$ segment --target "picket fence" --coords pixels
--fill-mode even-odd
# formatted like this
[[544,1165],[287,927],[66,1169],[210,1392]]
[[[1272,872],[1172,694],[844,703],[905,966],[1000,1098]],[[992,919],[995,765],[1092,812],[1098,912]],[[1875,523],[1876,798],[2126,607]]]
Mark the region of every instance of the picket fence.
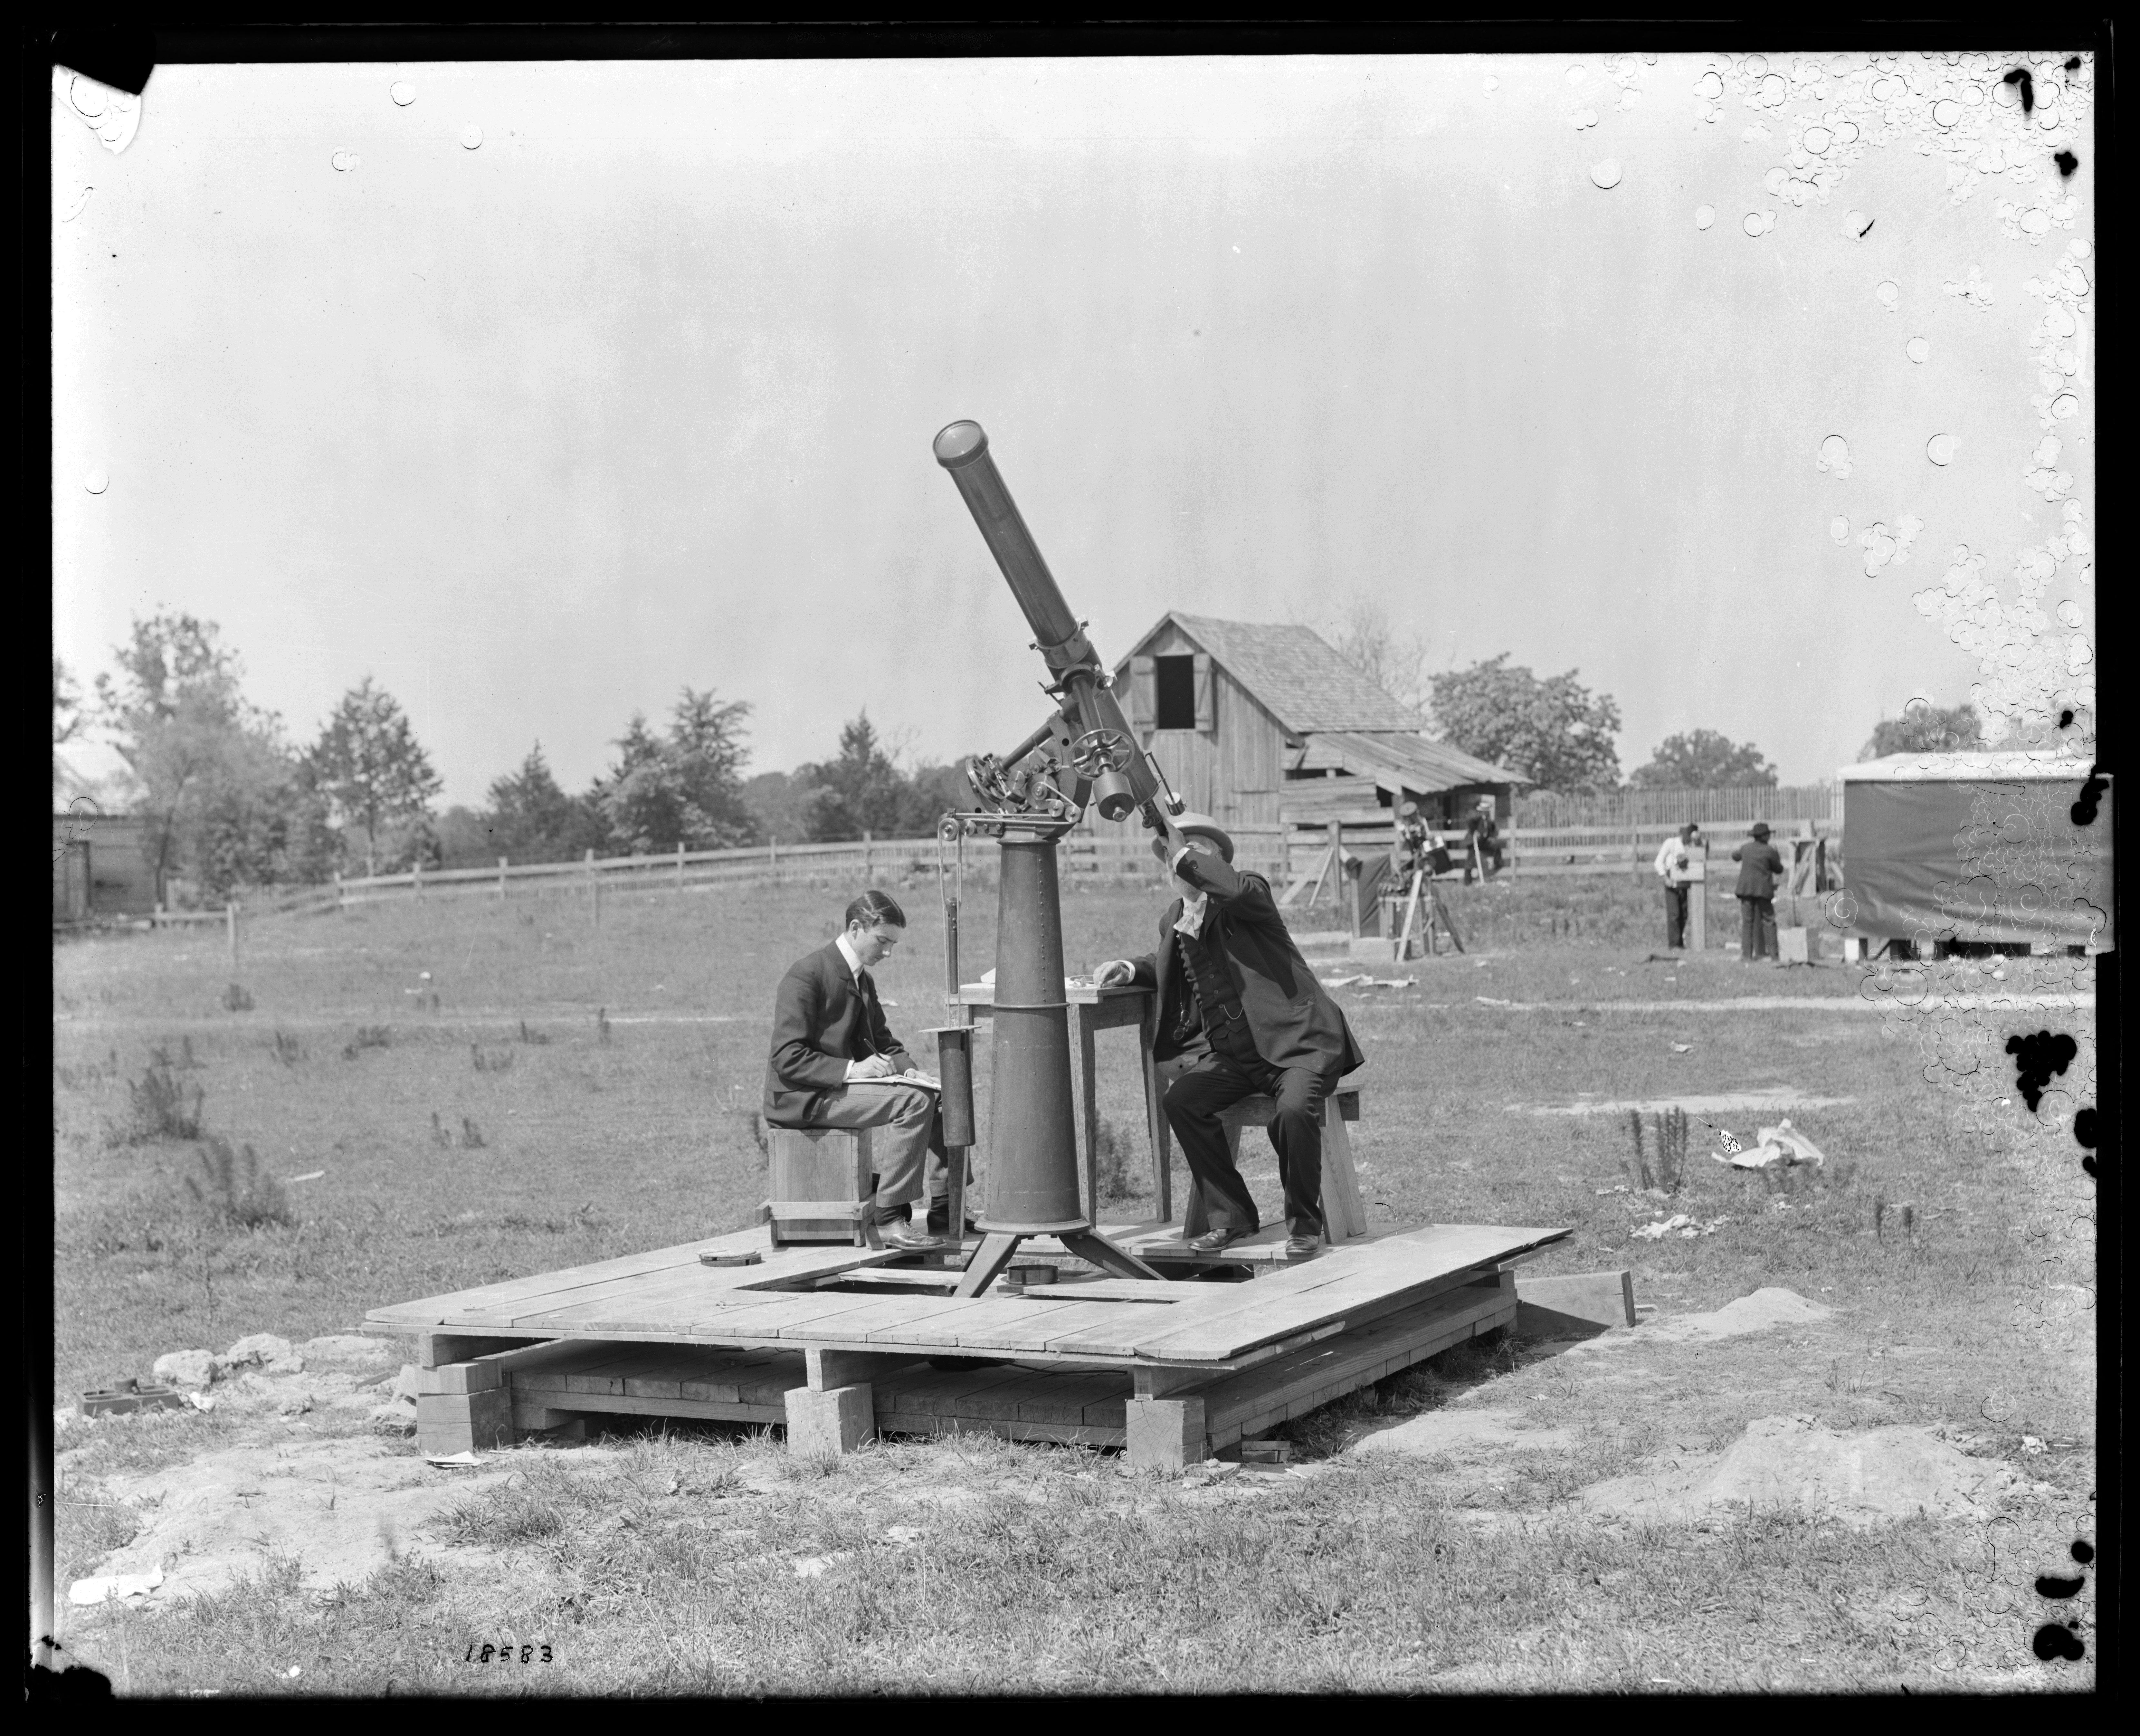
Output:
[[1840,822],[1842,815],[1841,784],[1831,781],[1801,786],[1686,787],[1615,791],[1588,795],[1523,794],[1515,799],[1513,816],[1519,828],[1675,826],[1690,820],[1709,825],[1766,821],[1772,825],[1803,820]]

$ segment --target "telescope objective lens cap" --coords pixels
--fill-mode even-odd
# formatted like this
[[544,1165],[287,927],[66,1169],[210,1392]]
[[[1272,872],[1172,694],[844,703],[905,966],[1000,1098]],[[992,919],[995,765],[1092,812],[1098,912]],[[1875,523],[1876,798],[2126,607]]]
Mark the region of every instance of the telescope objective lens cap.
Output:
[[949,424],[935,437],[933,448],[939,464],[948,469],[959,469],[974,461],[987,451],[987,437],[978,423],[965,419]]

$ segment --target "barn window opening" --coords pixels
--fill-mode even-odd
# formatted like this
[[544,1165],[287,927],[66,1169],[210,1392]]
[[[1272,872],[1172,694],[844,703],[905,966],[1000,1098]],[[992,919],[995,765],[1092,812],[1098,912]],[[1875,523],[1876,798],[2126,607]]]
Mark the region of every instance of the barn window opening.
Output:
[[1194,730],[1197,725],[1195,696],[1195,657],[1192,655],[1161,656],[1155,657],[1155,727],[1159,730]]

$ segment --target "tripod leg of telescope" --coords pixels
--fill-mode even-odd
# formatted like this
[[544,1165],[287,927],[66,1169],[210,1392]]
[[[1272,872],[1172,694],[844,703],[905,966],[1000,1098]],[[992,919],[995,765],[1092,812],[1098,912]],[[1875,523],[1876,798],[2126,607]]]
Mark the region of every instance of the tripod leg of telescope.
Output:
[[1126,1278],[1162,1280],[1164,1275],[1117,1247],[1094,1231],[1088,1230],[1058,1232],[1058,1238],[1070,1253],[1086,1260],[1112,1276]]
[[1017,1233],[989,1232],[969,1261],[952,1294],[957,1298],[971,1298],[981,1294],[1009,1263],[1023,1237]]

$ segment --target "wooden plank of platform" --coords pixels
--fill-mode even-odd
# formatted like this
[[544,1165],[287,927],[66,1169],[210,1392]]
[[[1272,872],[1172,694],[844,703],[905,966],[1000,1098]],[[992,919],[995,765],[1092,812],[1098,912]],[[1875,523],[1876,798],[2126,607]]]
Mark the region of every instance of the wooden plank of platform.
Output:
[[[1082,1426],[1089,1420],[1085,1414],[1089,1407],[1112,1400],[1118,1408],[1125,1404],[1129,1392],[1129,1379],[1126,1372],[1105,1375],[1054,1375],[1039,1377],[1046,1383],[1043,1389],[1018,1402],[1016,1420],[1053,1424],[1063,1426]],[[1124,1426],[1119,1417],[1114,1426]]]
[[686,1244],[633,1259],[572,1268],[371,1311],[366,1323],[414,1327],[441,1325],[499,1330],[523,1319],[577,1305],[666,1292],[673,1280],[709,1297],[742,1291],[758,1294],[775,1286],[807,1282],[818,1276],[899,1257],[896,1253],[848,1247],[805,1247],[769,1252],[758,1265],[734,1267],[706,1266],[697,1260],[700,1251],[729,1251],[723,1245],[738,1240],[762,1245],[763,1231],[751,1231],[711,1242]]
[[1195,1286],[1179,1280],[1104,1278],[1026,1285],[1024,1293],[1028,1298],[1082,1301],[1153,1301],[1171,1303],[1199,1300],[1199,1289],[1208,1291],[1210,1286]]
[[1003,1365],[988,1365],[962,1370],[935,1370],[924,1367],[908,1370],[896,1378],[903,1383],[901,1409],[923,1412],[948,1418],[961,1415],[961,1408],[979,1394],[1019,1381],[1028,1371]]
[[[447,1314],[509,1306],[520,1301],[584,1286],[613,1281],[696,1264],[701,1252],[737,1252],[765,1249],[768,1239],[763,1228],[749,1228],[641,1253],[498,1282],[372,1310],[365,1319],[375,1330],[404,1330],[442,1324]],[[763,1263],[755,1266],[707,1269],[729,1271],[736,1280],[757,1281],[767,1269]],[[881,1258],[868,1251],[849,1251]]]
[[1376,1325],[1312,1347],[1265,1367],[1223,1378],[1203,1389],[1210,1443],[1214,1449],[1313,1409],[1514,1319],[1514,1294],[1507,1289],[1467,1286],[1386,1317]]
[[1050,1320],[1044,1326],[1044,1336],[1031,1347],[1060,1355],[1090,1355],[1129,1357],[1136,1355],[1139,1342],[1190,1314],[1203,1311],[1192,1303],[1181,1306],[1148,1302],[1099,1301],[1079,1306],[1076,1316]]
[[1334,1251],[1309,1264],[1247,1286],[1240,1304],[1214,1311],[1201,1311],[1136,1345],[1139,1357],[1224,1361],[1256,1347],[1342,1317],[1352,1308],[1367,1305],[1384,1311],[1403,1299],[1462,1281],[1464,1274],[1565,1236],[1567,1231],[1449,1226],[1406,1242]]
[[[896,1344],[911,1340],[913,1331],[924,1326],[929,1320],[965,1306],[964,1298],[916,1296],[853,1296],[848,1299],[859,1306],[838,1316],[832,1323],[832,1331],[843,1341],[870,1340],[881,1332]],[[781,1329],[781,1337],[823,1335],[818,1329],[807,1322]]]

